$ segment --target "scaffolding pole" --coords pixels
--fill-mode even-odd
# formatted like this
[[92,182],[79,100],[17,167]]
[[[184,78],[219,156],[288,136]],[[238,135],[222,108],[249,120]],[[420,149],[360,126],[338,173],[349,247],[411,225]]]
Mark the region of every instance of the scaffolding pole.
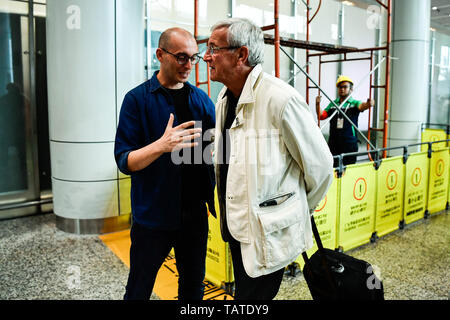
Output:
[[[376,149],[375,148],[359,129],[351,120],[346,114],[343,110],[342,107],[351,96],[350,94],[339,106],[326,94],[326,93],[310,76],[306,71],[304,71],[302,67],[298,65],[298,63],[293,59],[291,55],[282,48],[281,49],[288,57],[304,74],[324,95],[330,102],[334,104],[336,108],[336,112],[331,116],[329,120],[336,114],[341,113],[344,117],[361,135],[372,148],[372,149]],[[375,69],[371,72],[371,73],[375,71]]]
[[[359,60],[370,60],[370,68],[372,68],[373,62],[373,52],[379,50],[385,50],[386,56],[385,84],[380,86],[376,86],[372,84],[373,78],[371,74],[370,78],[369,93],[369,98],[372,98],[372,89],[380,88],[385,90],[384,103],[384,115],[383,128],[375,128],[371,126],[371,108],[369,108],[368,131],[368,139],[370,139],[370,134],[371,130],[381,132],[383,133],[383,148],[387,147],[388,122],[389,116],[389,101],[390,79],[390,63],[392,58],[390,56],[391,30],[391,20],[392,0],[387,0],[387,5],[378,0],[374,0],[387,11],[387,41],[386,46],[360,49],[350,49],[339,52],[345,55],[343,59],[327,60],[322,60],[323,57],[327,55],[334,55],[338,53],[328,50],[314,54],[309,54],[309,50],[306,51],[306,63],[309,65],[311,57],[319,57],[319,87],[321,83],[321,63],[354,61]],[[363,52],[370,52],[370,58],[347,58],[347,53],[361,53]],[[309,85],[309,80],[307,77],[306,82],[306,100],[309,106],[309,89],[317,89],[317,86],[311,87]],[[309,32],[310,28],[309,25],[313,19],[309,20],[309,9],[307,12],[307,31],[306,38],[309,43]],[[383,158],[386,158],[386,150],[383,153]],[[309,75],[309,67],[307,67],[307,72]],[[317,14],[318,9],[313,17]],[[319,10],[321,4],[319,2]],[[368,144],[368,150],[370,144]],[[309,0],[308,1],[308,7],[309,5]]]

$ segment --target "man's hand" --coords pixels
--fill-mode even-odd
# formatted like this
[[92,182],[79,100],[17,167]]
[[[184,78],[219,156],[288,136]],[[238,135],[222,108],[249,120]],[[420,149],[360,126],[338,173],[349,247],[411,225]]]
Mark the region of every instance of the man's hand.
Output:
[[201,128],[185,129],[194,125],[196,121],[189,121],[181,124],[176,127],[173,127],[174,117],[171,113],[169,119],[165,132],[158,142],[160,146],[163,153],[175,151],[185,148],[193,147],[199,144],[196,142],[187,142],[199,137],[202,130]]
[[368,98],[366,102],[362,103],[361,104],[359,108],[361,112],[366,110],[374,106],[375,103],[373,99]]
[[128,169],[132,172],[138,171],[145,168],[165,153],[174,151],[190,147],[195,146],[199,143],[185,142],[200,137],[201,128],[185,129],[195,124],[195,121],[191,121],[181,124],[174,128],[173,127],[174,115],[170,114],[169,120],[165,131],[162,137],[156,141],[140,149],[130,152],[128,156],[127,163]]
[[320,107],[321,97],[320,95],[316,97],[316,106],[318,106],[319,105]]
[[321,109],[320,111],[320,105],[321,97],[320,95],[316,97],[316,112],[319,118],[320,113]]

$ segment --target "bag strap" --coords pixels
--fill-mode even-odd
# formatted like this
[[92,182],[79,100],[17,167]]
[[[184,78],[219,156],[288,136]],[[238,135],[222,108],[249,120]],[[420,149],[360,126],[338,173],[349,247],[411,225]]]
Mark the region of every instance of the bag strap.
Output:
[[[325,251],[316,225],[315,222],[313,214],[311,214],[311,224],[313,233],[316,243],[318,247],[318,251],[321,257],[322,265],[325,271],[327,279],[332,287],[334,292],[337,298],[337,288],[336,284],[332,275],[331,269],[325,257],[326,257]],[[310,262],[306,252],[302,252],[302,256],[305,262],[305,264],[310,264]]]
[[311,213],[311,221],[312,229],[315,240],[318,247],[318,249],[323,256],[324,254],[324,248],[318,231],[314,218],[314,217]]

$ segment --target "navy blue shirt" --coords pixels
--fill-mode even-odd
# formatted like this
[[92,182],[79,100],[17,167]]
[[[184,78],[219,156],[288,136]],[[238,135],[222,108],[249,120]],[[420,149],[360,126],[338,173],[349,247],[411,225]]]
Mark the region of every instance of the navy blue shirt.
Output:
[[[178,229],[181,225],[181,209],[182,165],[173,161],[170,153],[165,153],[144,169],[134,172],[129,172],[127,161],[130,152],[146,146],[157,140],[164,134],[171,112],[174,116],[174,127],[181,124],[177,116],[172,97],[166,88],[162,87],[156,76],[158,72],[157,70],[151,79],[133,89],[126,94],[121,108],[118,127],[116,134],[114,154],[119,170],[123,173],[131,176],[131,206],[134,221],[148,228],[166,230]],[[202,135],[206,138],[211,136],[204,133],[215,127],[215,106],[205,92],[186,82],[189,93],[188,106],[194,121],[201,121]],[[199,144],[203,165],[205,174],[201,175],[193,188],[198,192],[199,198],[208,203],[209,210],[215,217],[214,202],[214,189],[215,185],[214,170],[210,157],[212,148],[211,142],[201,139],[195,139]]]

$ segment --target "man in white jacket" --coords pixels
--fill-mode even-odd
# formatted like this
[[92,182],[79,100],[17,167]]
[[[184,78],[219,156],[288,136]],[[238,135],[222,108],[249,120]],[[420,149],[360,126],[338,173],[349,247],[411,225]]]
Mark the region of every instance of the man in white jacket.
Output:
[[235,281],[235,299],[241,300],[254,299],[269,300],[276,296],[282,280],[284,268],[313,245],[310,215],[325,195],[333,179],[332,155],[303,98],[296,90],[281,80],[262,71],[264,48],[263,34],[260,28],[247,19],[233,18],[215,23],[204,58],[210,65],[211,79],[226,85],[219,94],[216,107],[215,152],[215,165],[221,221],[222,238],[230,244]]

